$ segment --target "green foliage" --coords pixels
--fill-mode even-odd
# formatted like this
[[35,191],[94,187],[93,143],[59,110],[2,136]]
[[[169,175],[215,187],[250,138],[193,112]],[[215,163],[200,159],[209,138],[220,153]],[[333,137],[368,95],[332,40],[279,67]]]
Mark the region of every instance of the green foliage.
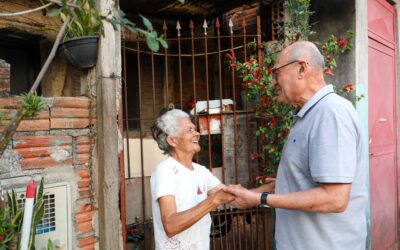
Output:
[[253,57],[248,61],[242,63],[236,60],[232,62],[231,66],[241,73],[239,74],[243,81],[242,86],[246,91],[246,95],[247,99],[252,101],[255,105],[255,115],[259,119],[256,134],[261,145],[260,151],[251,153],[251,159],[259,162],[259,168],[263,175],[269,176],[275,174],[279,163],[282,150],[291,125],[292,107],[278,102],[272,83],[272,75],[271,68],[276,57],[275,53],[269,53],[264,59],[264,65],[260,66],[255,57]]
[[11,215],[9,210],[2,210],[4,211],[0,211],[0,250],[4,250],[8,249],[8,245],[9,243],[15,236],[12,232],[16,225],[12,223]]
[[[9,192],[7,192],[7,206],[5,210],[0,212],[0,235],[5,238],[2,242],[0,237],[0,249],[19,249],[19,245],[20,243],[24,209],[23,207],[19,208],[17,200],[17,196],[16,191],[12,190]],[[36,228],[38,224],[43,217],[44,213],[44,195],[43,191],[44,187],[44,178],[42,178],[39,187],[36,191],[32,218],[31,231],[28,247],[29,250],[34,250],[35,237],[36,233]],[[4,240],[7,239],[7,242]]]
[[54,248],[53,242],[49,239],[48,238],[47,247],[41,249],[44,250],[53,250]]
[[3,123],[3,121],[4,113],[2,112],[0,112],[0,127]]
[[103,23],[104,21],[108,22],[112,25],[114,30],[118,30],[118,26],[121,25],[134,34],[141,34],[145,36],[148,47],[154,51],[158,51],[160,46],[168,49],[168,46],[162,35],[158,36],[151,23],[147,18],[141,15],[142,21],[146,29],[139,28],[136,24],[128,19],[123,11],[119,9],[115,10],[116,14],[114,15],[110,10],[107,16],[101,15],[99,11],[95,9],[94,0],[77,0],[75,7],[69,5],[66,0],[62,0],[57,8],[52,8],[47,10],[47,15],[52,17],[59,16],[64,23],[67,19],[67,15],[73,16],[68,24],[64,39],[86,36],[96,36],[100,35],[105,36]]
[[48,105],[44,102],[40,96],[39,97],[35,91],[33,94],[27,94],[25,93],[21,94],[22,114],[23,118],[28,119],[34,118],[40,112],[46,109]]
[[284,6],[287,11],[289,19],[285,21],[285,25],[282,27],[281,34],[284,43],[290,43],[293,41],[299,40],[301,38],[303,40],[308,40],[310,36],[315,33],[311,28],[309,21],[310,17],[314,12],[310,11],[310,0],[284,0]]

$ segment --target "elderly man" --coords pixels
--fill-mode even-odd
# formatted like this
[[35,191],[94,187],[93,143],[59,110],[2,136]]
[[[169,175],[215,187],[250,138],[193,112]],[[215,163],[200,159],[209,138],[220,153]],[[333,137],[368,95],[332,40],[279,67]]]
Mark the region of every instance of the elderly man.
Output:
[[276,208],[276,231],[275,238],[277,250],[346,249],[365,249],[367,232],[366,211],[368,199],[366,168],[366,157],[359,122],[355,111],[351,103],[334,92],[332,85],[326,85],[323,75],[324,61],[322,55],[314,44],[306,41],[299,41],[287,47],[278,54],[272,73],[274,86],[280,102],[291,104],[298,108],[293,117],[293,124],[289,135],[284,147],[278,170],[275,193],[271,194],[266,192],[260,193],[235,186],[226,187],[225,190],[235,195],[234,205],[241,208],[259,205],[266,205]]

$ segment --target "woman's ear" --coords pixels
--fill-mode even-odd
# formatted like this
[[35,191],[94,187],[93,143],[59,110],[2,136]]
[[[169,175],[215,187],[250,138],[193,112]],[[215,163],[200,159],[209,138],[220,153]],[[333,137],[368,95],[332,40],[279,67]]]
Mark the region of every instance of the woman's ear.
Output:
[[177,143],[176,144],[176,139],[175,139],[172,137],[168,135],[166,138],[167,143],[172,147],[176,147]]

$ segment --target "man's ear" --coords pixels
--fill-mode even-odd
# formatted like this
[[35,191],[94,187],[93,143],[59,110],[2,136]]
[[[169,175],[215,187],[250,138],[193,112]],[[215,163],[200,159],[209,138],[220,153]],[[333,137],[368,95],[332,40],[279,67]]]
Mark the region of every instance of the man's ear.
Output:
[[177,144],[175,139],[168,135],[166,139],[167,143],[172,147],[176,147]]
[[298,69],[298,79],[303,79],[306,73],[309,69],[307,64],[308,63],[304,61],[300,61],[299,64],[300,65]]

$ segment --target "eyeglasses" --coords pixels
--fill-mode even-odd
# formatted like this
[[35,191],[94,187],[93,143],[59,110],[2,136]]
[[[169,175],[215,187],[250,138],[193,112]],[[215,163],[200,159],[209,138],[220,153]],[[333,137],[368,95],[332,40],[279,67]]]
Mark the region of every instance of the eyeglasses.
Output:
[[276,78],[277,74],[279,69],[283,68],[294,63],[300,62],[300,60],[295,60],[293,61],[292,61],[288,63],[281,66],[275,68],[275,67],[271,70],[273,78]]

